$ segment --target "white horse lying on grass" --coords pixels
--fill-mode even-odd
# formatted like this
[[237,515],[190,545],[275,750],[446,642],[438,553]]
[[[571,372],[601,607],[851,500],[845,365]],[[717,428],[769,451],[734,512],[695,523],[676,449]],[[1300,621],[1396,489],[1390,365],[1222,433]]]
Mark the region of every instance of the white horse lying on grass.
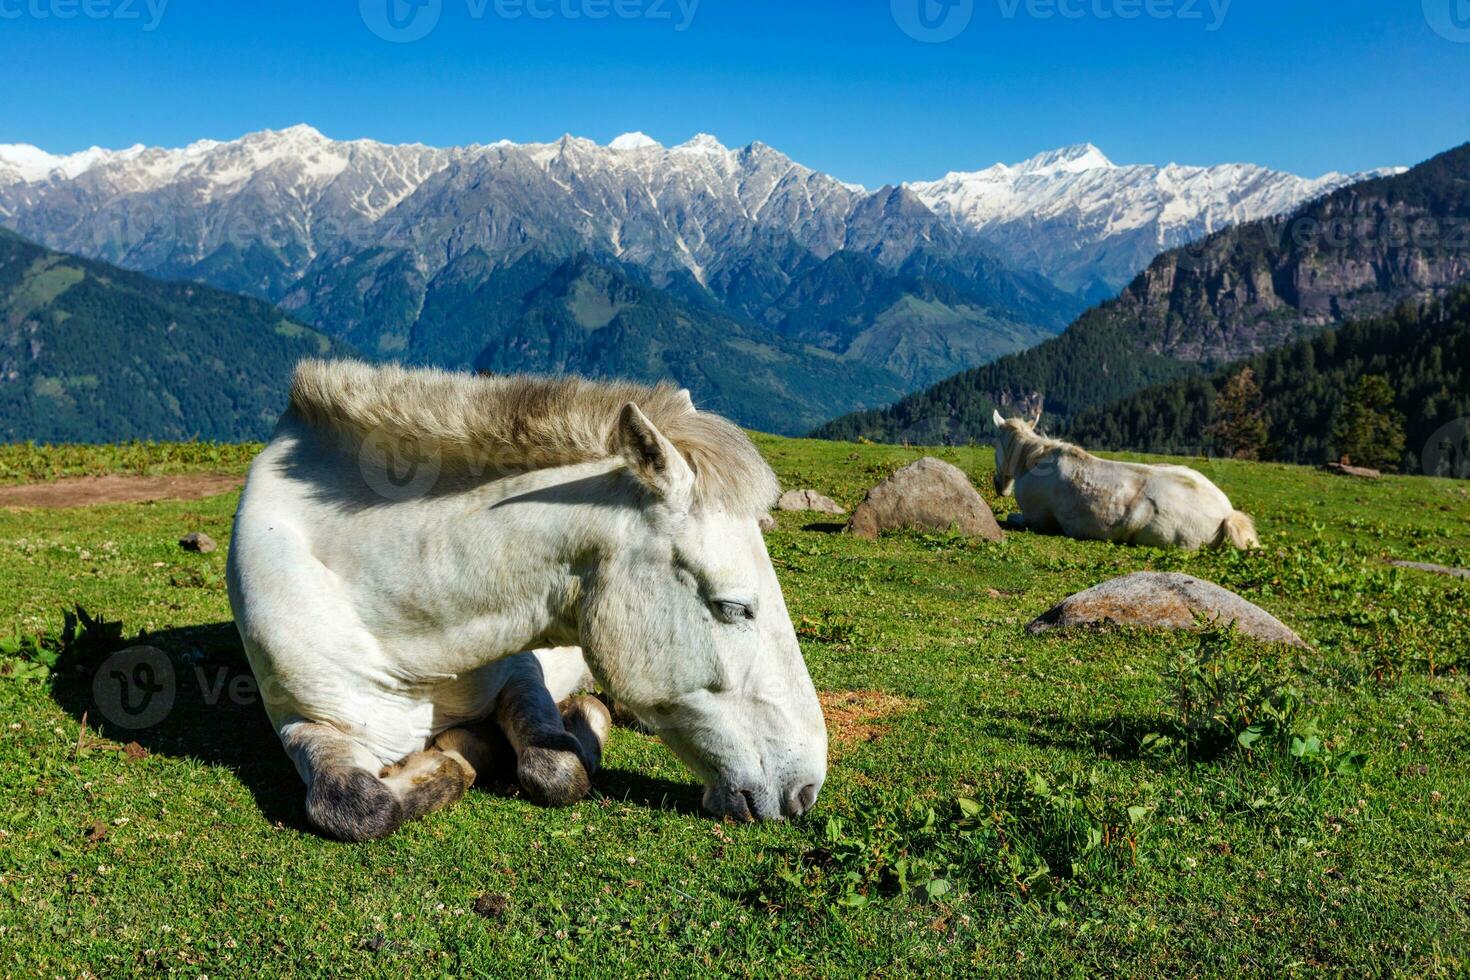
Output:
[[994,443],[996,458],[995,491],[1003,497],[1013,492],[1028,529],[1076,538],[1189,549],[1230,545],[1243,550],[1260,546],[1252,518],[1234,508],[1225,494],[1202,474],[1183,466],[1115,462],[1095,457],[1078,447],[1036,434],[1037,420],[1004,419],[997,410],[992,418],[998,431]]
[[[756,820],[799,814],[813,806],[826,773],[827,731],[758,523],[778,493],[774,475],[742,432],[726,420],[694,410],[686,391],[571,379],[489,378],[357,363],[308,361],[296,370],[289,409],[251,471],[238,508],[227,578],[235,619],[273,725],[307,785],[307,815],[321,831],[350,841],[384,837],[403,823],[459,799],[488,748],[474,727],[516,696],[506,685],[544,683],[545,664],[521,650],[579,645],[599,686],[665,741],[705,784],[704,807],[716,814]],[[554,722],[547,715],[548,692],[516,748],[534,749],[560,727],[574,739],[547,753],[521,753],[522,782],[539,782],[553,802],[563,798],[606,731],[605,717],[583,702]]]

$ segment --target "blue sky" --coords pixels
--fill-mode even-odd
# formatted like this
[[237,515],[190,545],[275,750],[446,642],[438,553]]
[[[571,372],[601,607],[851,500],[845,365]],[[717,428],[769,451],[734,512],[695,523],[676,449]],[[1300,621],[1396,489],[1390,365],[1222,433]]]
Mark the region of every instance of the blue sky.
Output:
[[[330,136],[448,144],[552,139],[567,131],[603,141],[637,128],[668,144],[707,130],[732,146],[760,139],[817,168],[872,186],[1019,159],[1067,143],[1093,141],[1118,162],[1255,162],[1309,174],[1417,161],[1470,138],[1470,0],[597,0],[298,0],[290,3],[200,0],[0,0],[1,142],[31,142],[54,152],[136,143],[174,145],[307,121]],[[433,27],[419,40],[390,44],[369,27],[391,34],[389,2],[410,32]],[[942,42],[920,42],[919,3],[937,33],[958,35]]]

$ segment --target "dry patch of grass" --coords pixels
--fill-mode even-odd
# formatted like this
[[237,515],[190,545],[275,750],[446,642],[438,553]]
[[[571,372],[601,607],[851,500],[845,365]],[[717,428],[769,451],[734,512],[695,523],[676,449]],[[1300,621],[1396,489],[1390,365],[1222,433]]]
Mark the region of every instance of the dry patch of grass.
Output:
[[858,690],[854,691],[821,691],[818,696],[827,725],[829,741],[835,754],[840,754],[860,745],[877,740],[887,731],[889,720],[896,716],[916,710],[921,704],[916,700],[878,690]]

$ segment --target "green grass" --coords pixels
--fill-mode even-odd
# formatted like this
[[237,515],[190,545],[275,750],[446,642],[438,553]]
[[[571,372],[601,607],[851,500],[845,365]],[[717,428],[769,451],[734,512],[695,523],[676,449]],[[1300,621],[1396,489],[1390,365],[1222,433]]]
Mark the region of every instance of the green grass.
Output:
[[[897,694],[901,708],[838,749],[817,810],[795,823],[753,827],[718,824],[697,814],[698,791],[669,751],[647,736],[616,730],[592,799],[565,811],[540,811],[512,794],[479,793],[381,843],[351,847],[320,840],[303,827],[301,787],[257,707],[219,694],[244,675],[223,586],[224,553],[184,554],[174,542],[193,529],[227,543],[236,497],[56,512],[0,510],[0,633],[57,633],[63,608],[79,604],[168,649],[178,681],[176,709],[158,727],[134,732],[95,722],[78,748],[92,678],[66,667],[51,681],[0,678],[0,969],[6,975],[265,974],[619,974],[1210,975],[1310,973],[1464,975],[1470,970],[1470,698],[1470,583],[1388,568],[1387,557],[1470,566],[1470,485],[1406,477],[1364,483],[1289,466],[1195,461],[1260,523],[1263,552],[1185,555],[1013,533],[999,546],[907,532],[870,543],[824,532],[816,515],[783,514],[768,542],[819,689]],[[1332,760],[1365,753],[1362,770],[1292,757],[1285,739],[1263,738],[1249,752],[1179,719],[1175,685],[1195,639],[1137,631],[1029,638],[1024,624],[1070,592],[1137,568],[1182,570],[1225,584],[1280,616],[1315,646],[1302,655],[1219,639],[1221,677],[1257,670],[1302,702],[1287,733],[1316,734]],[[106,470],[238,470],[247,455],[227,448],[129,447],[0,450],[0,481]],[[785,486],[812,486],[851,507],[868,487],[919,450],[760,438]],[[988,493],[989,451],[943,450]],[[477,914],[477,897],[507,895],[503,915]],[[151,754],[135,761],[113,748],[136,738]]]
[[118,474],[154,476],[201,472],[243,474],[262,445],[253,443],[225,444],[206,442],[168,443],[134,441],[120,444],[48,446],[31,443],[0,444],[0,486],[53,480],[66,477]]

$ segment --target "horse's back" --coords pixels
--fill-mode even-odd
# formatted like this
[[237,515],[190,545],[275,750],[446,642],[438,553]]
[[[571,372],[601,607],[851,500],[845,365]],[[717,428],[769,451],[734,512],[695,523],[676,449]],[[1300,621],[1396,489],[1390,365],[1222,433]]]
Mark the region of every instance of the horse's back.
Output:
[[1161,547],[1198,548],[1218,542],[1223,522],[1235,512],[1227,496],[1205,476],[1192,468],[1170,464],[1148,464],[1109,460],[1084,453],[1064,453],[1053,466],[1017,480],[1016,495],[1029,524],[1035,512],[1038,524],[1055,523],[1067,537]]

